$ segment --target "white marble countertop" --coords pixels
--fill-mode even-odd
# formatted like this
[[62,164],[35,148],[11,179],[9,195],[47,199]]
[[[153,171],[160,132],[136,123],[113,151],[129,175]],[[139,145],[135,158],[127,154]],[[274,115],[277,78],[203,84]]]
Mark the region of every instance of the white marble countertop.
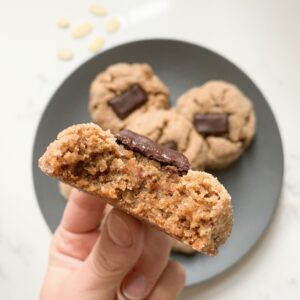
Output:
[[[255,82],[266,96],[277,118],[283,139],[285,152],[285,180],[280,205],[271,227],[252,253],[237,266],[220,277],[206,284],[185,290],[180,299],[242,299],[246,300],[261,299],[300,299],[300,175],[300,141],[299,137],[300,121],[300,20],[299,16],[300,4],[299,0],[230,0],[226,1],[180,0],[141,0],[113,1],[103,0],[110,13],[119,16],[122,21],[122,29],[115,34],[105,35],[107,48],[126,41],[154,37],[167,37],[187,40],[206,46],[222,54],[242,68]],[[2,194],[0,201],[0,299],[37,299],[47,259],[47,249],[51,235],[39,210],[34,194],[31,173],[31,157],[34,134],[42,112],[50,97],[64,78],[91,55],[86,50],[88,38],[74,42],[65,31],[56,28],[55,24],[57,17],[67,15],[73,23],[85,20],[92,22],[99,34],[104,34],[104,21],[89,15],[87,8],[92,1],[54,0],[44,1],[35,0],[18,1],[0,0],[0,26],[1,30],[0,47],[1,136],[0,161],[1,168],[0,183]],[[68,62],[58,61],[55,56],[58,47],[70,45],[76,53],[75,60]]]

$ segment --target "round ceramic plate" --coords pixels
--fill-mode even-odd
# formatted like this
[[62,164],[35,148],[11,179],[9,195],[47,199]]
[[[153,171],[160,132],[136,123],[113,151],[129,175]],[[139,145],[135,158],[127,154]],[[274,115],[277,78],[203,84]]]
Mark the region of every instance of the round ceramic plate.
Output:
[[41,119],[35,138],[32,164],[34,185],[38,202],[43,215],[50,229],[54,231],[60,220],[66,201],[60,196],[56,181],[42,174],[37,167],[37,162],[49,143],[55,138],[58,132],[70,125],[90,121],[87,109],[89,85],[96,75],[110,65],[119,62],[148,62],[154,70],[170,89],[172,105],[174,105],[177,98],[189,88],[200,85],[211,79],[222,79],[236,84],[253,102],[257,118],[257,133],[254,141],[238,162],[216,175],[232,195],[234,211],[234,225],[232,234],[224,246],[222,246],[218,257],[209,257],[199,254],[189,257],[181,255],[172,256],[181,262],[187,270],[187,285],[203,282],[225,271],[239,261],[254,246],[268,226],[276,209],[281,190],[283,173],[283,153],[281,140],[278,128],[272,112],[265,98],[253,82],[236,66],[221,56],[203,47],[180,41],[179,40],[146,40],[129,43],[108,50],[89,60],[71,74],[61,85],[51,99]]

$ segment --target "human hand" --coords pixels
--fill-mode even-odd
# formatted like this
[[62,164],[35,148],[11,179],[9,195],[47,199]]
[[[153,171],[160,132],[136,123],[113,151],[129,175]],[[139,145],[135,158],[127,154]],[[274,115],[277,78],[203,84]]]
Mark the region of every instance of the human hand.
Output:
[[112,209],[99,231],[99,225],[105,206],[104,202],[95,197],[74,189],[67,204],[61,223],[55,233],[50,246],[48,266],[41,293],[41,300],[56,299],[71,300],[122,300],[127,299],[174,300],[183,288],[185,279],[185,274],[181,265],[176,262],[168,261],[171,244],[170,238],[166,235],[117,210]]

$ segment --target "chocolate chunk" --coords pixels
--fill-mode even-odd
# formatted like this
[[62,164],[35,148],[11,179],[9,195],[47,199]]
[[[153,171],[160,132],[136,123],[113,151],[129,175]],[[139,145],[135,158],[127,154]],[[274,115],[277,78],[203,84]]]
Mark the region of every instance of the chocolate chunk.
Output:
[[127,90],[123,93],[119,95],[108,101],[108,103],[119,118],[123,120],[124,119],[132,112],[144,104],[147,100],[147,95],[145,91],[137,84],[134,84]]
[[178,144],[174,141],[169,141],[171,142],[168,142],[161,145],[170,149],[176,150],[176,151],[178,150],[177,145]]
[[189,161],[184,155],[179,152],[166,147],[155,143],[146,137],[135,133],[129,130],[123,130],[116,135],[117,141],[126,146],[131,150],[138,152],[150,159],[152,159],[164,165],[169,165],[173,166],[177,168],[178,172],[182,172],[186,173],[190,168]]
[[228,118],[227,114],[223,113],[219,114],[215,113],[213,114],[195,114],[194,117],[194,125],[197,131],[202,134],[207,135],[220,135],[228,132]]

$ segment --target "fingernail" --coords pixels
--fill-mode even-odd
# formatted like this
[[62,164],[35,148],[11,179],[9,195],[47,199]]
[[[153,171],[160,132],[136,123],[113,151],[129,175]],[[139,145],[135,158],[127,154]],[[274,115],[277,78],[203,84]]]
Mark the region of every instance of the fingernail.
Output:
[[133,242],[132,237],[127,224],[123,221],[121,216],[119,216],[114,212],[113,212],[109,214],[107,222],[107,228],[109,236],[113,242],[117,245],[121,247],[125,247],[126,248],[131,246]]
[[122,291],[123,295],[128,299],[133,300],[144,299],[147,288],[147,284],[145,276],[139,273],[133,273],[129,279],[123,284]]

